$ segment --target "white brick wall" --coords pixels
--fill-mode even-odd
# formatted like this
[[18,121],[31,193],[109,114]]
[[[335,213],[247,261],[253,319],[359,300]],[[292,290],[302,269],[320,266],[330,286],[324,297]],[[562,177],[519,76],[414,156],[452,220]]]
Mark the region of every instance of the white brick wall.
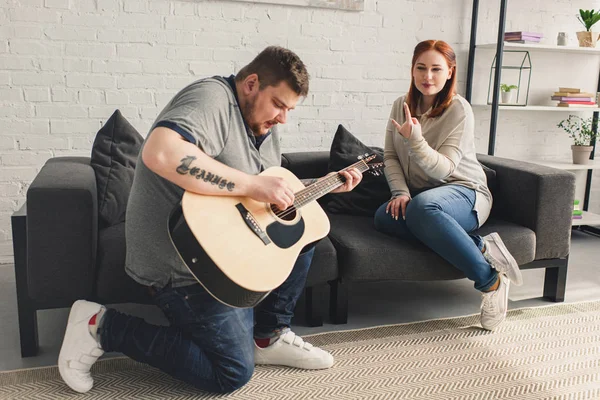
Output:
[[[391,103],[408,88],[411,53],[417,41],[433,38],[443,39],[453,44],[458,56],[461,94],[464,90],[472,1],[465,0],[366,0],[364,12],[356,12],[215,0],[0,0],[0,136],[0,263],[12,262],[10,214],[23,203],[28,186],[47,158],[64,155],[88,155],[96,132],[117,107],[144,136],[157,113],[175,92],[192,80],[209,75],[235,73],[266,45],[277,44],[293,48],[307,64],[312,78],[310,96],[292,115],[284,131],[283,147],[285,151],[296,150],[328,149],[338,123],[342,123],[368,144],[382,145],[384,128]],[[500,116],[497,154],[524,157],[531,155],[550,157],[569,155],[568,138],[555,126],[563,113],[504,113]],[[509,3],[507,30],[543,31],[549,43],[554,43],[558,31],[567,31],[574,46],[575,33],[579,28],[575,15],[579,8],[591,8],[593,2],[581,0],[529,0]],[[532,54],[537,97],[542,91],[559,85],[580,85],[591,91],[596,89],[598,60],[557,61],[556,55],[540,57]],[[496,37],[498,5],[496,0],[482,0],[480,5],[479,42],[491,41]],[[491,59],[483,53],[477,53],[476,95],[485,97]],[[486,152],[490,111],[476,108],[478,151]],[[572,65],[582,65],[591,72],[589,78],[574,71]],[[594,207],[600,209],[600,195],[596,189]]]

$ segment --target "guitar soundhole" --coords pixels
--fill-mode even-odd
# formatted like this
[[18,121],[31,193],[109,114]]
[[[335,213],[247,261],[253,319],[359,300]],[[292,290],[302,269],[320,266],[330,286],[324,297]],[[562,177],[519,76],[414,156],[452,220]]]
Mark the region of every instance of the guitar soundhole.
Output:
[[275,216],[285,221],[290,221],[294,220],[296,216],[296,212],[297,212],[294,206],[292,206],[283,211],[279,209],[276,205],[271,204],[270,207]]

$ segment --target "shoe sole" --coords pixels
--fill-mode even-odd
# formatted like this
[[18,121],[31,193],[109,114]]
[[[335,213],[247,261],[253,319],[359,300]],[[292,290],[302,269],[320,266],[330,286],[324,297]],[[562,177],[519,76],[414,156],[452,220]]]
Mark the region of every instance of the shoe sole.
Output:
[[518,265],[515,259],[510,253],[501,239],[498,233],[495,232],[490,234],[494,241],[494,242],[498,247],[505,259],[510,261],[510,269],[504,272],[512,283],[517,286],[521,286],[523,282],[522,279],[522,275]]

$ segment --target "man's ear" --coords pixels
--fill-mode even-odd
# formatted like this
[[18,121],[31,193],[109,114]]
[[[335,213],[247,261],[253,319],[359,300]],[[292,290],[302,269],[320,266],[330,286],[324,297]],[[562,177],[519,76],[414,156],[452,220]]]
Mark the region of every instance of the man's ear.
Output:
[[250,74],[244,79],[243,86],[244,93],[245,95],[249,95],[255,92],[258,92],[260,84],[257,74]]

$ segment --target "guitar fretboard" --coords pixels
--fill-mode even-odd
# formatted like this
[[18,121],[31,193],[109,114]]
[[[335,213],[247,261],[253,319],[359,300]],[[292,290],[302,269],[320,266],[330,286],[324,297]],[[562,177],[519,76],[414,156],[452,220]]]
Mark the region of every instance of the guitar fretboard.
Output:
[[[339,187],[343,185],[344,181],[342,177],[338,174],[334,174],[326,178],[320,180],[300,191],[296,193],[293,206],[298,209],[311,202],[321,197]],[[343,169],[345,171],[356,167],[361,173],[369,170],[369,165],[363,160],[361,160]]]

